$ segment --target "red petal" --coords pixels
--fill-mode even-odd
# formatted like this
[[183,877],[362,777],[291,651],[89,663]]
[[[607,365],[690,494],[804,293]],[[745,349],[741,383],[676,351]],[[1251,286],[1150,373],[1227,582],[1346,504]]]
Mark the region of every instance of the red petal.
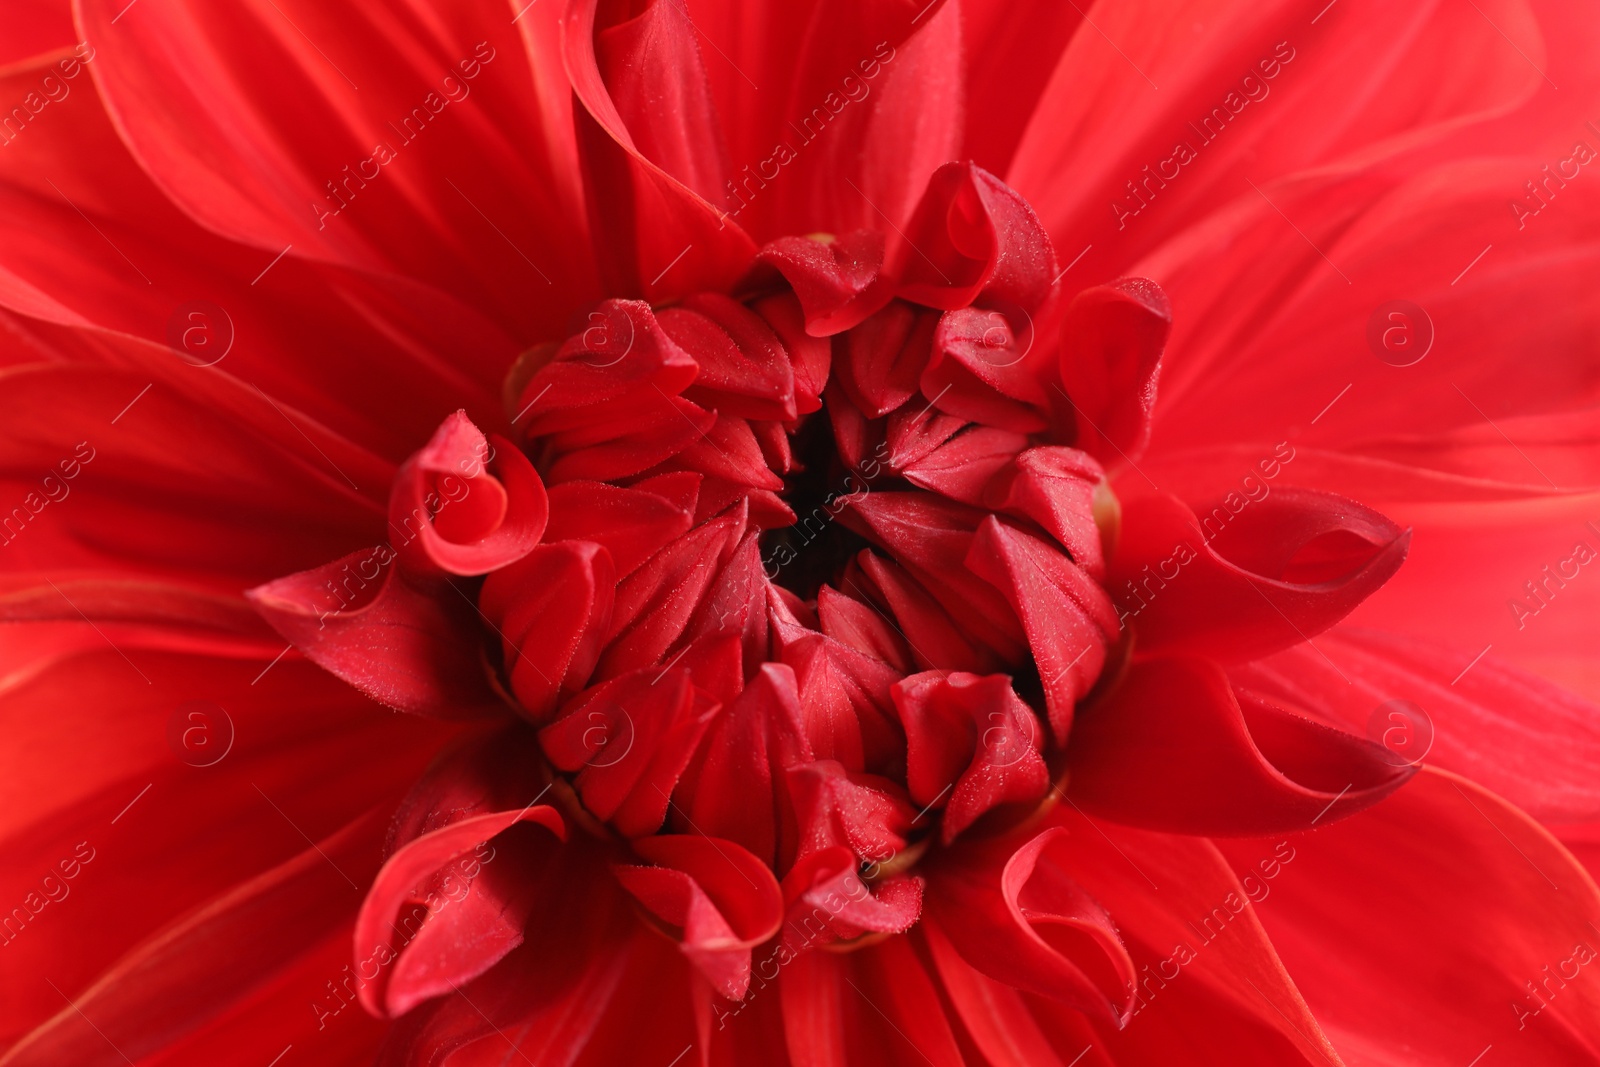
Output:
[[844,583],[865,600],[875,598],[898,623],[916,664],[926,670],[963,670],[981,673],[1001,668],[1001,659],[993,650],[975,643],[956,625],[951,616],[918,581],[901,568],[868,550],[864,550],[857,558],[866,581],[874,587],[871,592],[863,588],[847,573]]
[[584,688],[593,672],[611,624],[616,583],[608,551],[589,541],[561,541],[536,547],[526,558],[489,576],[480,592],[480,611],[500,636],[512,691],[535,722],[544,722],[554,711],[560,700]]
[[[979,426],[972,426],[924,456],[904,465],[902,469],[907,481],[964,504],[982,507],[989,498],[991,485],[1027,445],[1026,437],[1011,431]],[[1062,507],[1071,507],[1070,501],[1062,501]]]
[[539,900],[530,912],[523,943],[482,976],[460,987],[456,994],[421,1004],[392,1024],[377,1067],[404,1067],[449,1062],[482,1063],[471,1055],[480,1050],[500,1059],[507,1055],[506,1044],[571,1060],[600,1037],[599,1026],[630,966],[637,963],[637,917],[599,857],[575,844],[561,851],[542,881]]
[[[594,276],[580,215],[566,91],[554,99],[531,90],[539,75],[496,0],[450,4],[421,2],[396,15],[289,0],[255,9],[178,3],[133,22],[121,3],[91,0],[80,9],[81,31],[100,51],[91,69],[122,137],[165,193],[205,227],[260,250],[262,266],[280,252],[423,280],[489,311],[518,333],[539,338],[559,326],[562,312],[591,294]],[[529,289],[548,293],[548,299],[528,300]]]
[[1036,836],[1018,848],[995,846],[984,863],[953,864],[930,875],[927,897],[928,921],[971,966],[1010,986],[1067,1004],[1094,1017],[1120,1023],[1126,1020],[1132,1007],[1135,969],[1106,910],[1066,873],[1056,856],[1066,852],[1067,832],[1056,826]]
[[1060,379],[1065,389],[1072,444],[1094,455],[1104,463],[1132,463],[1148,444],[1160,366],[1172,319],[1169,302],[1159,287],[1145,279],[1133,278],[1079,292],[1067,309],[1061,328]]
[[615,608],[605,650],[595,675],[603,678],[659,662],[682,635],[703,599],[708,596],[721,560],[740,534],[739,516],[724,516],[690,530],[642,565],[617,586]]
[[596,30],[594,41],[594,59],[612,102],[637,153],[707,201],[719,201],[729,167],[725,146],[708,89],[696,32],[687,10],[671,3],[647,3],[634,15]]
[[[554,807],[530,805],[521,809],[470,816],[408,842],[390,857],[372,884],[357,920],[355,942],[357,959],[381,964],[378,980],[362,986],[359,992],[364,1007],[382,1017],[400,1016],[421,1001],[443,993],[482,974],[523,941],[522,924],[534,902],[549,854],[559,850],[532,839],[503,833],[520,822],[536,822],[564,840],[565,823]],[[408,911],[420,906],[428,912],[418,928],[402,932],[396,923],[417,918]],[[491,866],[501,853],[500,867]]]
[[308,658],[376,700],[402,711],[440,718],[474,717],[498,711],[501,705],[489,685],[482,653],[478,611],[467,594],[447,580],[419,588],[391,565],[393,553],[386,544],[376,549],[365,549],[315,569],[284,577],[247,591],[246,595],[259,613]]
[[790,358],[794,380],[797,413],[803,415],[820,409],[822,394],[829,380],[832,358],[832,346],[828,339],[810,336],[805,329],[805,316],[797,299],[792,293],[779,293],[754,301],[751,306],[759,313],[781,340]]
[[1045,446],[1017,451],[1014,464],[1003,470],[986,490],[982,503],[1036,521],[1065,548],[1073,560],[1097,581],[1105,575],[1103,539],[1095,520],[1096,494],[1105,477],[1102,467],[1090,455],[1075,449]]
[[932,344],[932,355],[920,379],[920,388],[929,403],[960,417],[1023,434],[1043,430],[1048,421],[1044,413],[1048,399],[1032,368],[1024,363],[1032,340],[1030,323],[1025,334],[1016,333],[1018,326],[999,311],[970,307],[944,313],[940,318]]
[[821,760],[788,769],[787,780],[800,831],[799,855],[845,845],[853,855],[865,861],[885,862],[905,849],[909,832],[916,815],[901,787],[888,779],[849,771],[837,761]]
[[1393,575],[1406,555],[1411,536],[1380,514],[1332,494],[1285,488],[1272,491],[1264,485],[1261,497],[1230,493],[1201,517],[1169,494],[1143,496],[1124,502],[1121,539],[1107,582],[1126,624],[1134,627],[1142,650],[1194,652],[1229,663],[1253,659],[1310,639],[1345,616]]
[[642,837],[661,828],[672,792],[718,707],[691,685],[689,672],[681,668],[663,672],[648,668],[596,686],[568,704],[557,721],[540,731],[539,739],[547,757],[559,769],[576,774],[575,786],[589,813],[611,822],[626,837]]
[[570,336],[551,361],[539,369],[527,383],[517,401],[526,436],[532,438],[591,427],[600,405],[608,419],[635,412],[659,412],[665,397],[676,396],[694,380],[699,371],[694,359],[665,334],[650,307],[641,301],[605,300],[588,315],[586,328]]
[[1023,656],[1027,641],[1021,624],[999,591],[964,566],[983,518],[982,512],[944,501],[929,492],[877,492],[852,499],[841,521],[881,545],[934,596],[965,633],[995,651],[1007,662],[1019,662]]
[[655,866],[619,866],[612,868],[620,882],[658,918],[680,931],[682,952],[707,976],[719,994],[735,1001],[743,998],[750,984],[751,949],[773,937],[783,919],[783,897],[770,869],[735,842],[696,835],[670,835],[647,838],[634,842],[635,853]]
[[869,419],[879,418],[906,403],[916,393],[929,356],[938,316],[895,300],[844,336],[842,344],[835,353],[837,379],[855,408]]
[[695,360],[700,369],[688,397],[723,414],[744,418],[788,421],[796,418],[793,371],[786,351],[770,327],[753,312],[728,297],[715,293],[697,293],[685,299],[682,303],[662,310],[658,318],[664,332]]
[[546,541],[579,540],[603,545],[610,556],[619,580],[690,528],[694,509],[692,495],[688,505],[640,485],[627,489],[599,482],[574,481],[550,489],[550,520],[546,532]]
[[979,301],[980,294],[1008,309],[1015,308],[1031,313],[1037,310],[1053,287],[1057,269],[1050,240],[1030,205],[997,178],[971,163],[947,163],[935,171],[902,239],[890,253],[890,273],[899,280],[899,295],[910,301],[945,310],[964,308]]
[[1305,645],[1235,670],[1235,681],[1281,702],[1297,702],[1326,719],[1382,743],[1398,762],[1425,762],[1465,776],[1491,790],[1561,834],[1567,825],[1600,819],[1600,783],[1592,771],[1600,762],[1600,709],[1543,679],[1503,663],[1496,648],[1475,660],[1470,650],[1452,649],[1438,642],[1341,626],[1317,642],[1333,663]]
[[6,1063],[27,1067],[124,1063],[129,1055],[146,1061],[217,1020],[224,1009],[258,993],[271,973],[290,964],[348,921],[350,888],[340,874],[349,871],[365,882],[371,872],[383,816],[373,811],[283,863],[248,880],[169,925],[134,948],[85,991],[73,990],[72,1003],[8,1049]]
[[893,293],[881,280],[885,245],[882,231],[872,229],[856,231],[825,240],[813,237],[783,237],[764,246],[757,258],[777,269],[793,289],[804,311],[806,333],[815,337],[827,337],[855,327],[889,300]]
[[777,657],[795,671],[798,680],[805,733],[817,758],[838,760],[853,770],[891,767],[899,762],[903,745],[890,713],[889,688],[902,675],[892,667],[803,626],[780,626]]
[[[1139,970],[1130,1020],[1120,1031],[1097,1027],[1109,1063],[1165,1063],[1193,1048],[1193,1033],[1206,1032],[1227,1043],[1216,1067],[1240,1062],[1256,1067],[1310,1067],[1340,1063],[1339,1055],[1306,1005],[1262,925],[1254,902],[1267,901],[1259,911],[1264,917],[1274,908],[1270,895],[1296,878],[1296,848],[1286,841],[1261,843],[1250,856],[1254,876],[1242,883],[1213,844],[1204,838],[1162,834],[1100,824],[1070,806],[1057,807],[1049,820],[1072,833],[1073,847],[1055,852],[1060,868],[1105,904]],[[1034,1012],[1048,1034],[1071,1034],[1071,1049],[1083,1034],[1058,1012]],[[1365,915],[1347,904],[1349,915]]]
[[1070,743],[1070,794],[1087,809],[1117,821],[1183,833],[1225,835],[1284,832],[1330,822],[1382,800],[1411,777],[1412,767],[1401,765],[1377,744],[1332,728],[1249,694],[1236,695],[1221,667],[1203,660],[1172,658],[1136,663],[1111,693],[1079,717]]
[[1043,540],[1013,528],[990,515],[980,527],[966,558],[967,567],[1003,593],[1023,624],[1044,689],[1051,727],[1058,741],[1067,739],[1075,703],[1095,684],[1106,662],[1108,644],[1119,636],[1115,608],[1092,578]]
[[1224,848],[1260,906],[1261,919],[1317,1017],[1353,1062],[1380,1062],[1402,1044],[1417,1063],[1441,1063],[1494,1046],[1484,1062],[1503,1051],[1527,1063],[1587,1063],[1600,1059],[1600,987],[1591,982],[1600,922],[1600,890],[1569,853],[1525,814],[1474,784],[1443,771],[1427,769],[1387,803],[1330,827],[1279,844],[1293,860],[1275,881],[1270,842],[1230,842]]
[[[705,199],[707,179],[717,171],[687,151],[692,139],[710,136],[709,120],[696,82],[704,78],[689,23],[665,12],[653,19],[658,36],[619,42],[631,54],[602,60],[596,32],[597,0],[575,0],[564,17],[563,54],[575,96],[583,108],[577,113],[578,137],[589,194],[590,221],[608,291],[643,295],[655,302],[690,291],[727,289],[747,268],[756,249],[752,241],[721,211]],[[624,101],[635,114],[624,115],[602,75],[601,64],[616,75],[629,63],[643,69],[658,57],[667,64],[657,76],[695,100],[695,133],[687,135],[679,114],[666,113],[653,120],[641,112],[649,93],[633,96],[625,85]],[[686,172],[679,177],[649,159],[631,127],[637,125],[643,144]],[[643,128],[660,123],[660,131]]]
[[792,852],[795,832],[784,773],[787,768],[813,760],[803,729],[795,674],[787,665],[765,664],[732,705],[723,708],[673,799],[684,823],[696,832],[735,840],[768,864],[777,864]]
[[497,435],[491,444],[462,411],[446,418],[427,445],[406,462],[396,477],[389,505],[390,532],[405,567],[419,574],[480,575],[506,566],[525,556],[544,534],[549,506],[543,483],[521,450]]
[[910,655],[904,638],[876,608],[825,585],[819,588],[816,603],[819,627],[824,634],[856,650],[885,662],[902,674],[909,673]]
[[1043,731],[1031,710],[1016,696],[1006,675],[979,676],[958,672],[943,675],[928,672],[908,677],[893,687],[894,705],[906,732],[907,756],[906,782],[913,802],[926,808],[944,807],[941,838],[947,844],[995,806],[1038,802],[1050,787],[1050,775],[1039,754],[1043,746]]
[[903,933],[916,923],[921,911],[922,879],[893,876],[869,887],[858,869],[858,857],[848,848],[840,846],[804,854],[784,879],[783,889],[787,907],[782,951],[803,951],[870,933]]

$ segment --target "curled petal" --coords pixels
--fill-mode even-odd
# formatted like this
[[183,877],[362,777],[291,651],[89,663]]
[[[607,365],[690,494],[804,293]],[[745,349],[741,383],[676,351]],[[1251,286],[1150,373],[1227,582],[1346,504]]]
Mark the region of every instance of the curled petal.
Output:
[[777,866],[794,851],[794,815],[784,774],[787,768],[812,761],[813,756],[803,728],[795,673],[786,664],[764,664],[735,701],[721,710],[674,797],[674,807],[687,830],[735,840],[764,861]]
[[480,618],[468,596],[447,580],[418,587],[392,565],[393,551],[386,545],[356,552],[318,568],[281,578],[245,592],[257,611],[306,657],[374,699],[402,711],[437,718],[467,718],[494,713],[503,706],[490,687],[479,636]]
[[589,313],[585,328],[569,337],[551,361],[538,370],[524,386],[517,404],[525,433],[531,438],[588,428],[601,405],[607,417],[659,410],[663,395],[676,396],[699,374],[696,362],[664,332],[648,304],[639,301],[605,300]]
[[1074,705],[1096,682],[1106,661],[1108,647],[1117,634],[1115,610],[1106,594],[1088,575],[1045,540],[1025,533],[990,515],[980,527],[966,558],[966,567],[1004,593],[1025,628],[1044,691],[1051,726],[1058,741],[1065,741],[1071,725]]
[[1049,789],[1050,775],[1040,755],[1043,731],[1032,712],[1013,691],[1007,676],[925,672],[899,681],[891,692],[907,738],[907,782],[912,801],[928,808],[945,807],[940,835],[947,844],[986,812],[1001,805],[1038,801]]
[[574,96],[579,150],[588,184],[590,219],[603,277],[610,291],[645,295],[655,302],[696,289],[726,289],[747,269],[756,246],[732,219],[703,198],[715,192],[724,152],[716,132],[697,41],[685,11],[669,1],[648,4],[638,18],[596,32],[599,0],[574,0],[563,21],[563,56]]
[[921,912],[923,879],[898,876],[870,885],[862,879],[856,855],[847,847],[838,846],[804,855],[782,881],[787,913],[783,943],[792,952],[836,941],[852,939],[866,933],[902,933],[915,924]]
[[383,850],[385,858],[420,836],[467,818],[520,808],[537,797],[550,778],[540,761],[534,735],[522,725],[511,725],[485,733],[478,731],[461,738],[439,754],[410,790],[391,819]]
[[1017,333],[1017,326],[1002,312],[970,306],[941,315],[932,343],[931,357],[919,380],[923,397],[941,410],[972,421],[1021,433],[1032,433],[1046,428],[1049,401],[1042,385],[1026,362],[1028,337]]
[[511,443],[496,435],[491,441],[460,411],[446,418],[427,445],[404,463],[396,477],[389,502],[389,529],[405,569],[421,574],[481,575],[505,566],[525,556],[542,538],[549,514],[545,487],[527,457]]
[[1105,478],[1103,467],[1090,455],[1077,449],[1049,446],[1014,451],[1015,460],[1007,464],[987,486],[982,503],[1037,522],[1067,550],[1073,560],[1098,581],[1105,576],[1105,549],[1095,516],[1096,491]]
[[1298,646],[1273,657],[1229,670],[1234,682],[1278,700],[1302,703],[1312,712],[1351,731],[1368,732],[1401,761],[1439,766],[1481,784],[1563,836],[1568,825],[1600,821],[1600,782],[1593,770],[1600,765],[1600,707],[1540,677],[1507,663],[1492,650],[1473,662],[1471,653],[1431,640],[1341,625],[1317,642],[1338,668],[1307,645]]
[[893,301],[845,335],[835,351],[837,380],[854,408],[869,419],[880,418],[898,408],[917,393],[922,374],[929,358],[938,316],[901,301]]
[[1083,290],[1069,305],[1061,328],[1060,375],[1065,394],[1071,442],[1106,463],[1130,462],[1142,452],[1148,441],[1162,354],[1172,322],[1168,299],[1156,284],[1140,277]]
[[1008,986],[1059,1001],[1104,1021],[1119,1024],[1128,1018],[1134,994],[1136,970],[1106,910],[1050,856],[1070,840],[1066,830],[1054,826],[1009,853],[992,846],[990,862],[951,864],[930,875],[926,902],[931,936],[942,936],[969,965]]
[[630,673],[587,691],[566,706],[558,720],[538,733],[546,757],[559,769],[575,775],[574,784],[588,812],[612,823],[623,836],[638,837],[658,831],[665,817],[669,798],[718,707],[691,684],[689,672],[681,668],[665,673],[651,669]]
[[782,237],[766,245],[756,257],[775,268],[792,287],[804,311],[806,333],[815,337],[828,337],[852,328],[885,304],[892,295],[882,273],[885,243],[881,230],[859,230],[832,238]]
[[1137,633],[1141,650],[1200,654],[1225,662],[1240,662],[1273,653],[1315,636],[1345,616],[1393,575],[1405,558],[1411,535],[1379,513],[1333,494],[1284,487],[1252,501],[1233,492],[1200,516],[1169,494],[1143,496],[1125,503],[1121,543],[1111,566],[1109,586],[1124,619]]
[[634,851],[651,866],[617,865],[612,869],[620,883],[679,938],[682,952],[711,982],[718,993],[732,1000],[743,999],[750,983],[751,949],[773,937],[783,919],[783,897],[777,881],[766,865],[735,842],[691,834],[650,837],[634,842]]
[[869,862],[885,862],[904,850],[916,813],[901,787],[887,778],[847,771],[843,765],[833,760],[820,760],[788,769],[788,785],[799,827],[799,851],[801,855],[844,845],[857,859]]
[[[617,579],[623,578],[666,545],[691,528],[694,512],[692,488],[687,506],[662,486],[659,492],[648,485],[625,488],[594,481],[575,481],[552,487],[549,493],[550,517],[545,539],[550,542],[569,540],[592,542],[604,547],[611,558]],[[682,473],[672,476],[687,483],[698,481],[692,474]]]
[[721,413],[743,418],[788,421],[797,417],[793,370],[788,354],[774,332],[759,316],[741,304],[719,293],[699,293],[686,298],[682,303],[662,310],[658,317],[662,329],[692,357],[700,368],[689,397]]
[[543,722],[553,713],[559,701],[585,687],[593,671],[611,622],[616,584],[613,564],[606,548],[589,541],[561,541],[538,546],[524,559],[487,577],[480,594],[479,609],[499,634],[512,691],[535,722]]
[[[559,877],[549,880],[525,927],[523,943],[477,979],[463,985],[456,996],[440,997],[419,1005],[392,1023],[373,1067],[408,1067],[446,1062],[459,1050],[472,1057],[489,1042],[504,1042],[502,1036],[512,1031],[536,1034],[541,1052],[573,1060],[598,1038],[607,1012],[628,994],[620,991],[630,967],[638,966],[640,940],[655,940],[655,935],[640,930],[635,909],[599,863],[568,864]],[[419,1061],[419,1050],[430,1058]]]
[[422,1000],[445,993],[483,973],[523,941],[522,925],[537,896],[541,877],[557,847],[552,841],[504,833],[523,821],[538,824],[564,841],[566,826],[554,807],[530,805],[524,808],[467,817],[406,843],[385,863],[369,891],[356,922],[355,939],[357,961],[374,960],[379,968],[376,977],[360,987],[359,996],[367,1010],[381,1017],[400,1016]]
[[1071,796],[1087,810],[1121,822],[1175,832],[1209,835],[1265,834],[1303,829],[1354,813],[1388,796],[1415,773],[1378,745],[1297,714],[1250,692],[1236,693],[1220,666],[1200,659],[1172,657],[1136,663],[1115,690],[1077,720],[1069,750]]
[[945,310],[964,308],[979,301],[980,294],[997,304],[1033,312],[1046,300],[1057,274],[1051,241],[1028,203],[993,175],[971,163],[947,163],[935,172],[905,232],[905,237],[890,254],[890,272],[899,282],[899,294],[906,300]]
[[639,4],[636,15],[595,31],[594,56],[611,100],[626,127],[626,135],[637,152],[704,199],[718,199],[730,166],[695,33],[687,9],[669,2]]

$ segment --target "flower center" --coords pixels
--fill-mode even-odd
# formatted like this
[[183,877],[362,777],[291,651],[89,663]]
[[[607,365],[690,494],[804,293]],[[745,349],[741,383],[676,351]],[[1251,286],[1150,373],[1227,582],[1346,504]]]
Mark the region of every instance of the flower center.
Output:
[[980,823],[1033,809],[1049,790],[1045,751],[1063,737],[1073,704],[1095,680],[1116,629],[1115,612],[1096,582],[1104,562],[1094,506],[1104,475],[1091,456],[1056,442],[1071,430],[1034,356],[1032,312],[1007,295],[969,284],[961,295],[896,296],[884,283],[881,237],[777,241],[735,294],[698,293],[659,309],[634,301],[607,300],[521,384],[526,451],[550,488],[550,528],[527,559],[486,579],[481,607],[505,638],[506,680],[587,811],[626,837],[678,830],[734,840],[784,874],[820,861],[871,870],[878,888],[903,878],[930,836],[946,843]]

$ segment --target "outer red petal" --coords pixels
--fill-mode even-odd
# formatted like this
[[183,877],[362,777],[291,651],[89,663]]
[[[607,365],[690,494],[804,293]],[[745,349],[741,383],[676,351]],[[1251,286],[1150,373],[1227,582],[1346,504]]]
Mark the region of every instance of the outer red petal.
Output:
[[1343,732],[1249,693],[1236,693],[1222,669],[1204,660],[1173,658],[1137,662],[1104,701],[1079,717],[1070,741],[1070,794],[1088,810],[1115,820],[1179,833],[1226,835],[1285,832],[1341,817],[1378,802],[1403,784],[1413,771],[1375,743]]
[[[1585,981],[1599,949],[1600,893],[1592,879],[1546,831],[1493,794],[1445,772],[1427,770],[1388,803],[1312,835],[1293,839],[1295,860],[1269,888],[1258,911],[1301,989],[1334,1038],[1356,1063],[1441,1065],[1489,1051],[1514,1063],[1589,1064],[1600,1060],[1600,986]],[[1240,871],[1249,867],[1262,848],[1242,843],[1227,849]]]
[[1048,856],[1065,848],[1066,831],[1054,827],[1011,851],[989,846],[994,855],[986,861],[972,855],[930,874],[926,918],[971,966],[1008,985],[1055,1000],[1107,1022],[1124,1021],[1131,1008],[1135,970],[1105,909]]
[[1331,494],[1284,488],[1257,496],[1252,488],[1250,497],[1232,492],[1199,515],[1169,494],[1147,495],[1125,502],[1121,541],[1112,562],[1108,584],[1124,621],[1137,633],[1141,650],[1198,653],[1227,663],[1248,660],[1306,641],[1343,618],[1400,568],[1411,536],[1377,512]]

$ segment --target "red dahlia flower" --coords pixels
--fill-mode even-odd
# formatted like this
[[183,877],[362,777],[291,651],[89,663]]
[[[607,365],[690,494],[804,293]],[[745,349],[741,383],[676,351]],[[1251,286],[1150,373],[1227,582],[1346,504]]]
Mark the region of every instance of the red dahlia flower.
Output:
[[843,1065],[1556,1065],[1600,1063],[1600,713],[1593,704],[1600,530],[1600,177],[1600,21],[1565,0],[1101,3],[406,0],[367,3],[33,0],[11,13],[0,80],[0,314],[5,757],[0,917],[0,1065]]

